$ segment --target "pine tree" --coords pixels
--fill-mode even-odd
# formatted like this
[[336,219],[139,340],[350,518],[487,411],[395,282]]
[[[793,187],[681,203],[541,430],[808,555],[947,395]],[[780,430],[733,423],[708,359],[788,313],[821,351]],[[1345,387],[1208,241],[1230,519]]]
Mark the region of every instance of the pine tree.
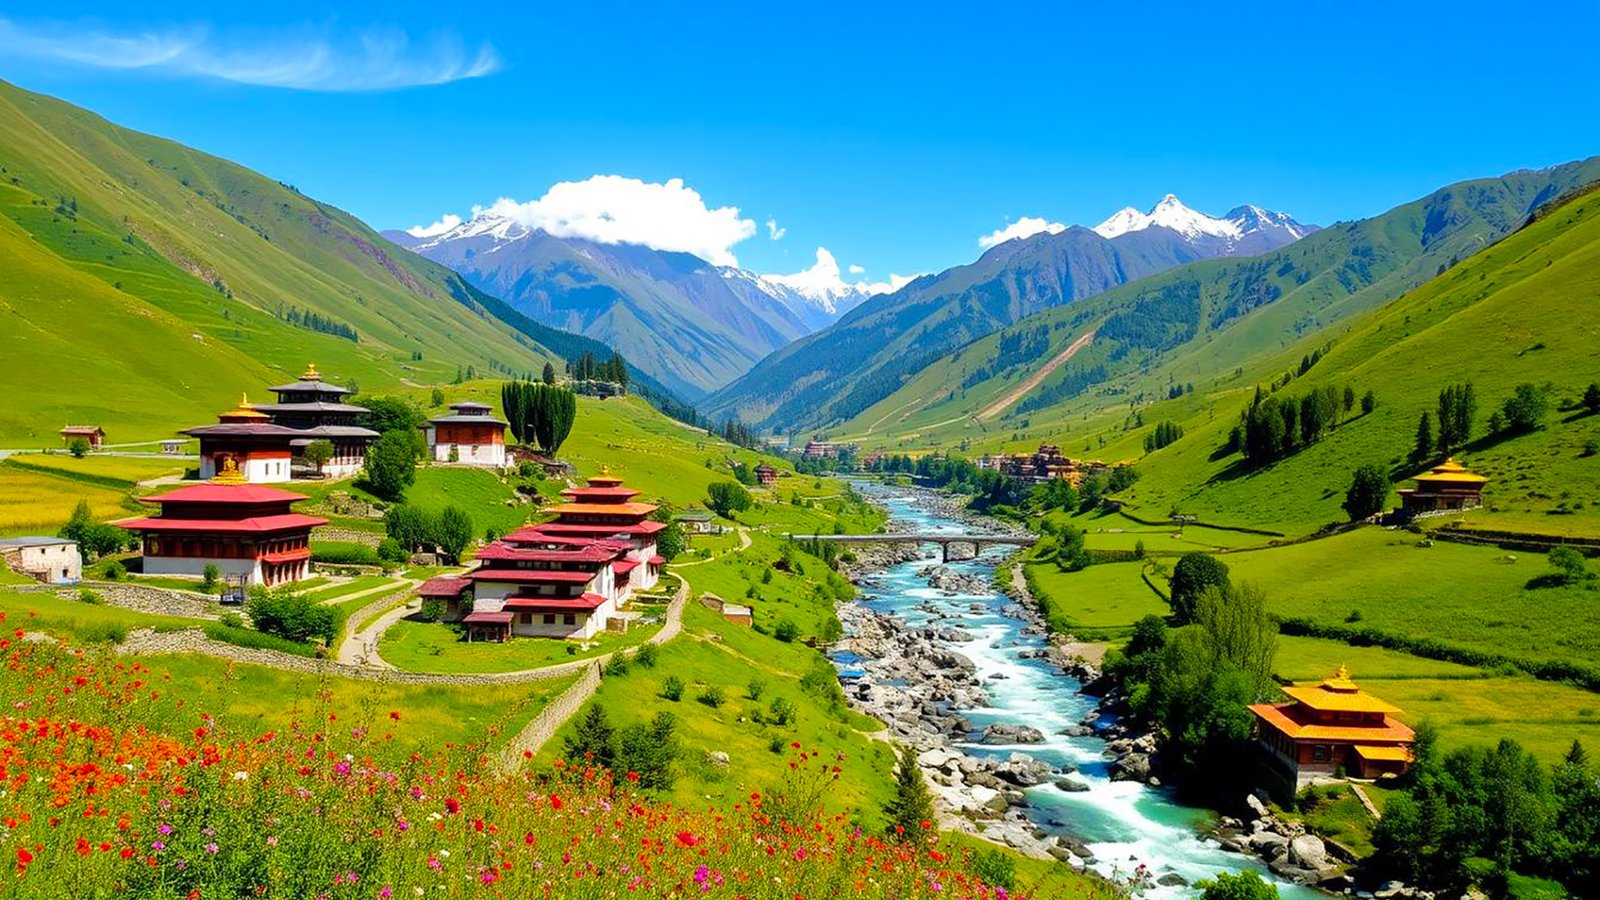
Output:
[[898,751],[898,763],[896,774],[895,795],[885,807],[885,813],[892,836],[909,841],[921,840],[925,835],[932,833],[932,825],[935,815],[931,794],[911,752],[901,747]]
[[591,762],[596,766],[609,769],[613,767],[616,757],[616,734],[603,707],[596,703],[590,705],[578,723],[573,734],[564,739],[565,755],[570,760]]
[[1420,417],[1417,428],[1415,442],[1411,457],[1412,463],[1421,463],[1430,459],[1433,451],[1431,420],[1429,413],[1425,410]]
[[543,368],[542,377],[542,381],[548,385],[554,385],[556,382],[556,374],[553,366],[550,362],[546,362]]

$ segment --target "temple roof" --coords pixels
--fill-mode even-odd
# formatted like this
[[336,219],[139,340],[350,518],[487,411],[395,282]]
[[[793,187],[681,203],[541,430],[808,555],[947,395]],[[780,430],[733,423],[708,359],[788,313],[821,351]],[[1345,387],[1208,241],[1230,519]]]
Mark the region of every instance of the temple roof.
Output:
[[1402,743],[1411,741],[1414,737],[1413,729],[1386,715],[1380,725],[1333,725],[1298,721],[1292,714],[1296,707],[1292,705],[1256,704],[1249,707],[1264,725],[1279,731],[1290,739],[1382,743]]
[[593,611],[606,602],[606,597],[593,593],[584,593],[578,597],[568,598],[511,596],[505,601],[503,609],[510,611],[540,612]]
[[492,543],[476,554],[477,560],[508,560],[538,562],[588,562],[603,563],[613,559],[622,551],[602,546],[592,540],[563,544],[569,549],[527,549],[512,547],[500,542]]
[[309,499],[304,495],[272,488],[246,484],[231,485],[203,483],[184,487],[161,494],[140,498],[141,502],[156,504],[175,503],[236,504],[249,505],[271,503],[291,503]]
[[308,529],[327,524],[326,519],[295,513],[274,514],[236,519],[198,519],[170,518],[162,516],[142,518],[116,523],[121,528],[139,531],[174,532],[178,531],[212,533],[267,533],[295,529]]
[[547,507],[544,511],[560,515],[577,514],[646,516],[657,509],[656,504],[630,502],[596,503],[571,502],[552,507]]
[[255,404],[255,409],[275,414],[305,412],[333,412],[349,414],[353,416],[370,411],[365,407],[333,401],[310,401],[303,402]]
[[442,575],[430,578],[423,582],[417,589],[418,595],[422,597],[459,597],[471,584],[470,579],[464,577],[451,575]]
[[298,381],[288,384],[270,387],[269,390],[279,393],[292,392],[309,392],[335,394],[343,395],[352,393],[351,391],[339,386],[323,382],[315,364],[308,364],[307,368]]
[[452,414],[430,418],[428,422],[432,424],[475,424],[486,425],[491,424],[498,425],[505,429],[509,423],[487,414]]
[[1350,679],[1348,670],[1342,665],[1332,677],[1312,686],[1292,686],[1283,688],[1284,693],[1299,703],[1316,710],[1345,712],[1358,712],[1390,714],[1400,712],[1399,708],[1366,694]]
[[585,584],[595,578],[596,572],[575,570],[552,570],[484,568],[473,571],[468,576],[475,581],[483,581],[525,583],[554,583]]
[[653,534],[667,527],[666,523],[646,520],[631,524],[614,524],[602,523],[586,524],[553,522],[535,526],[533,531],[555,535],[588,535],[593,536],[617,534]]
[[1469,471],[1452,458],[1431,469],[1429,473],[1417,475],[1412,479],[1420,484],[1435,483],[1482,484],[1490,480],[1486,477]]

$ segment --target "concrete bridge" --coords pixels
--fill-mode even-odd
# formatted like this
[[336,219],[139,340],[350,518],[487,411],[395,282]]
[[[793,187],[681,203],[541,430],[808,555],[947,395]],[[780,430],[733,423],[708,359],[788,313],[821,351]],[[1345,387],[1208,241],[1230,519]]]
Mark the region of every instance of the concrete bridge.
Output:
[[949,562],[951,545],[972,546],[976,555],[986,546],[1002,546],[1025,547],[1031,546],[1037,542],[1037,536],[976,533],[927,533],[907,532],[901,533],[867,534],[793,534],[787,535],[797,541],[813,541],[848,544],[919,544],[934,543],[940,545],[942,561]]

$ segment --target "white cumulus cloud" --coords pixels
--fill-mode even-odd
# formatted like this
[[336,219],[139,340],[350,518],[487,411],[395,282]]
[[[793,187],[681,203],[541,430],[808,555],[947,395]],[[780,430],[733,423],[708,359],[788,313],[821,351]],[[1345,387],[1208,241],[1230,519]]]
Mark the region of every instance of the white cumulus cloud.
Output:
[[[918,276],[905,276],[891,274],[888,281],[870,283],[860,279],[853,283],[847,282],[841,277],[841,270],[833,254],[823,246],[816,249],[816,260],[813,266],[793,274],[762,275],[764,279],[786,286],[808,296],[839,296],[855,291],[871,294],[890,293],[899,289]],[[848,269],[853,276],[865,272],[862,266],[852,265]]]
[[118,31],[64,22],[28,22],[0,19],[0,57],[31,59],[83,67],[114,70],[143,70],[172,76],[211,78],[253,85],[328,92],[391,90],[487,76],[504,67],[494,47],[486,43],[468,49],[457,35],[445,33],[417,43],[403,29],[377,27],[341,32],[328,27],[216,33],[206,24]]
[[864,267],[857,264],[851,264],[848,268],[848,272],[853,275],[858,275],[862,274],[866,271]]
[[538,200],[521,202],[505,197],[486,207],[473,207],[473,215],[503,217],[530,229],[541,229],[556,237],[576,237],[609,244],[626,243],[640,244],[659,250],[691,253],[716,265],[737,266],[732,246],[757,234],[755,221],[741,217],[737,206],[708,207],[699,193],[677,178],[658,184],[616,175],[596,175],[582,182],[557,182]]
[[780,226],[775,218],[769,218],[766,222],[766,226],[769,238],[774,241],[780,240],[785,236],[787,232],[786,228]]
[[433,224],[424,226],[416,225],[406,229],[406,233],[417,238],[433,237],[449,231],[457,227],[463,222],[459,216],[452,214],[446,214]]
[[1009,240],[1029,237],[1044,232],[1055,234],[1065,231],[1067,226],[1061,223],[1048,221],[1044,218],[1024,216],[1003,228],[978,238],[979,247],[987,249]]

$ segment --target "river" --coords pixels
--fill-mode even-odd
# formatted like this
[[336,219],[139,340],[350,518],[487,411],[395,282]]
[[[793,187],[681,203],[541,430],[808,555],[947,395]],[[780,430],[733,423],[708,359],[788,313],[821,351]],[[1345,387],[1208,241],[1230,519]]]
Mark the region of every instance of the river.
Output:
[[[1255,858],[1231,852],[1199,833],[1209,813],[1177,803],[1169,791],[1130,781],[1111,782],[1101,738],[1064,736],[1061,732],[1095,710],[1095,700],[1079,693],[1080,683],[1043,659],[1021,658],[1022,651],[1044,647],[1043,637],[1023,633],[1026,622],[1004,612],[1015,601],[996,591],[954,596],[929,586],[928,573],[940,563],[937,558],[900,563],[863,580],[861,602],[872,610],[900,618],[914,628],[942,619],[972,634],[975,639],[946,645],[971,660],[990,698],[990,707],[960,710],[978,729],[993,723],[1031,725],[1046,734],[1045,744],[1002,748],[963,743],[955,746],[969,755],[1005,757],[1017,749],[1055,765],[1070,764],[1090,789],[1079,794],[1062,791],[1049,782],[1027,789],[1029,818],[1050,833],[1069,836],[1087,845],[1096,858],[1089,866],[1110,877],[1123,879],[1143,864],[1155,878],[1174,871],[1189,883],[1226,871],[1254,868],[1279,885],[1281,897],[1299,900],[1328,896],[1309,888],[1276,881]],[[857,485],[867,497],[887,510],[896,524],[891,531],[946,532],[971,531],[972,526],[938,511],[924,494],[867,483]],[[997,547],[970,561],[949,564],[955,571],[980,575],[987,582],[1010,550]],[[1151,898],[1189,897],[1198,893],[1191,888],[1173,885],[1149,887],[1140,895]]]

